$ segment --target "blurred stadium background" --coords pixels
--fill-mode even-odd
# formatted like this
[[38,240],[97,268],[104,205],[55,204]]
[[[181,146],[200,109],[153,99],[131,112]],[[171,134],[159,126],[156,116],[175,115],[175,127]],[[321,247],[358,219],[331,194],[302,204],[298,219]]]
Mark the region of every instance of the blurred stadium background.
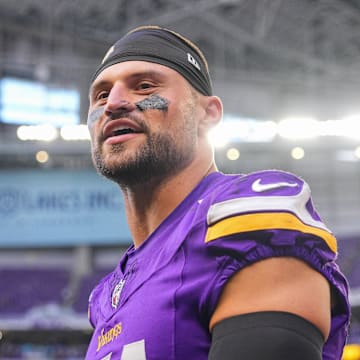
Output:
[[356,0],[146,0],[23,0],[0,2],[0,359],[83,359],[91,332],[87,319],[87,300],[90,290],[101,277],[112,269],[131,240],[125,223],[122,201],[118,188],[97,175],[92,167],[86,121],[89,78],[110,45],[126,31],[138,25],[157,24],[177,30],[192,39],[204,50],[212,70],[215,93],[223,98],[225,106],[224,122],[211,135],[219,168],[225,172],[249,172],[260,169],[277,168],[293,172],[305,178],[311,185],[315,204],[327,225],[336,233],[339,245],[339,261],[350,282],[353,315],[349,344],[344,355],[345,360],[360,359],[360,260],[360,128],[360,2]]

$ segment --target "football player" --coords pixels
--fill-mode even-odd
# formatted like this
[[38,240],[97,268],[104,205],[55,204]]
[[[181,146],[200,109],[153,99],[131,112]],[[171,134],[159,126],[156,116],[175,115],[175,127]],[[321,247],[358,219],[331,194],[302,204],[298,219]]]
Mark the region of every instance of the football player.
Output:
[[218,172],[207,134],[222,118],[222,102],[213,92],[207,62],[200,49],[177,32],[154,26],[138,28],[126,34],[110,48],[91,80],[88,125],[91,135],[93,161],[98,172],[118,184],[122,192],[133,243],[119,262],[118,266],[95,287],[89,299],[89,316],[94,332],[86,357],[90,360],[165,360],[284,359],[301,360],[340,359],[346,339],[349,320],[349,307],[347,282],[336,264],[337,250],[336,239],[320,218],[313,205],[309,187],[305,181],[293,174],[274,170],[261,171],[248,174],[228,175]]

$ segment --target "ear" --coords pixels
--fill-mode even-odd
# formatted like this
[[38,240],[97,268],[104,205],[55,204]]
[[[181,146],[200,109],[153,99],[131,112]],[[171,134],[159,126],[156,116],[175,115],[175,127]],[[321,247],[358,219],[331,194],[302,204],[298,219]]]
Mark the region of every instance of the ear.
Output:
[[220,121],[223,115],[223,106],[222,102],[219,97],[215,96],[205,96],[202,98],[203,104],[203,108],[205,111],[204,115],[201,120],[199,124],[199,135],[206,135],[210,129],[217,125]]

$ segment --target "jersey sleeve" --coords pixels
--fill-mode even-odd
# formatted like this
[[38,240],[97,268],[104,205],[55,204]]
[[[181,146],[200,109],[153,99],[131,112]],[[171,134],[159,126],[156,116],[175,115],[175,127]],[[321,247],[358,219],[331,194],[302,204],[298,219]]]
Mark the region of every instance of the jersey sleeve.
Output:
[[[348,286],[346,280],[340,271],[335,261],[337,256],[337,241],[331,231],[327,228],[314,208],[308,184],[301,179],[289,173],[277,171],[265,171],[251,174],[240,178],[228,189],[212,202],[207,213],[207,229],[205,241],[207,250],[219,262],[219,271],[211,286],[208,305],[211,313],[215,307],[224,286],[231,276],[246,266],[266,258],[283,256],[300,258],[326,277],[331,285],[337,299],[337,306],[333,310],[332,326],[330,337],[324,349],[324,359],[334,359],[334,352],[341,351],[346,339],[349,317]],[[341,354],[336,359],[341,358]]]

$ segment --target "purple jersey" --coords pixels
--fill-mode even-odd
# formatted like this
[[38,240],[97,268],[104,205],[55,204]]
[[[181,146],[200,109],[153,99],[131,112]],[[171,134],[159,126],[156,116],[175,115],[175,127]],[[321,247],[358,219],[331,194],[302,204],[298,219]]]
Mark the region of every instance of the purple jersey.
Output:
[[89,316],[94,332],[87,354],[87,360],[160,360],[207,359],[211,341],[209,322],[219,299],[222,290],[230,277],[247,265],[273,256],[289,256],[300,258],[325,276],[331,284],[338,299],[332,314],[331,332],[323,351],[323,359],[341,359],[342,350],[346,339],[349,316],[348,290],[346,281],[335,263],[337,248],[336,240],[320,219],[313,206],[308,185],[294,175],[278,171],[261,171],[244,176],[213,173],[206,177],[162,223],[138,249],[131,247],[122,258],[116,269],[99,283],[92,292],[89,303]]

